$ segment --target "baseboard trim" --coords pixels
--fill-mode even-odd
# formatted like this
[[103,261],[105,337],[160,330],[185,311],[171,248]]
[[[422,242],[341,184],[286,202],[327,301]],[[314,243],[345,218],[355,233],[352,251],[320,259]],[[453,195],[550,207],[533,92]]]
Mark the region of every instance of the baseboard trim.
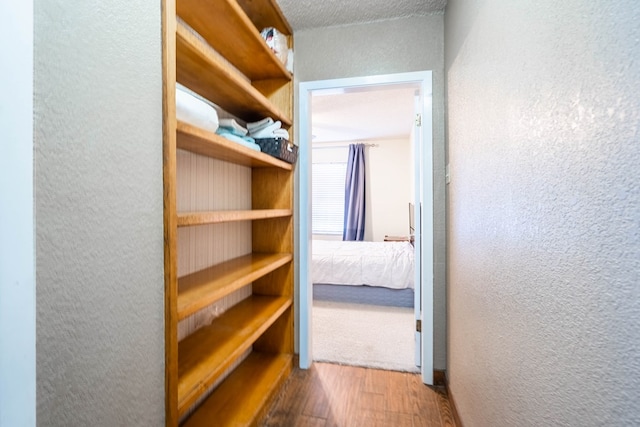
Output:
[[433,373],[433,378],[434,386],[440,386],[445,387],[446,385],[446,371],[442,370],[434,370]]
[[459,427],[463,427],[463,424],[459,416],[455,402],[455,400],[450,388],[448,379],[445,372],[444,381],[451,408],[453,418],[456,426]]

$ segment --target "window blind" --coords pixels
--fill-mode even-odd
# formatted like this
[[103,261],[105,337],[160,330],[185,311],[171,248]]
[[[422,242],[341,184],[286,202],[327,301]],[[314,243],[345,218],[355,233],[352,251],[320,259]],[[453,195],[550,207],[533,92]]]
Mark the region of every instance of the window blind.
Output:
[[314,163],[312,169],[312,232],[315,234],[336,234],[341,235],[343,231],[344,211],[344,202],[345,182],[347,162],[340,162],[338,163]]

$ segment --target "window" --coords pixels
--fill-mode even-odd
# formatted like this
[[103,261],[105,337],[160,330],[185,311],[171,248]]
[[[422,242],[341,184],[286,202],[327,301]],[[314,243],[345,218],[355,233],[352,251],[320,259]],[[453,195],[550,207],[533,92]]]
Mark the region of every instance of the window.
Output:
[[312,167],[312,232],[315,234],[322,234],[343,235],[345,181],[347,165],[346,161],[337,163],[314,163]]

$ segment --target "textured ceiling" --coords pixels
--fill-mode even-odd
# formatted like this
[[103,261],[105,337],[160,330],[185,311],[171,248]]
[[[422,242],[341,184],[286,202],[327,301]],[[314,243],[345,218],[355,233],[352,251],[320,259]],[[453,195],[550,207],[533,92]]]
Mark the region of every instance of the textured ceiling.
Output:
[[[414,113],[413,88],[392,86],[367,89],[352,89],[344,93],[325,94],[321,96],[314,95],[312,99],[312,134],[315,135],[314,143],[339,141],[383,139],[388,138],[409,137],[412,128]],[[414,16],[424,16],[444,13],[447,0],[367,0],[355,1],[333,0],[276,0],[294,31],[393,19]]]
[[328,0],[321,1],[314,0],[276,0],[294,31],[298,30],[376,21],[413,16],[423,16],[443,13],[446,5],[446,0],[365,0],[358,1]]
[[314,143],[345,141],[409,138],[414,120],[414,93],[420,88],[416,85],[391,85],[362,88],[353,88],[346,91],[314,91],[311,102],[312,132]]

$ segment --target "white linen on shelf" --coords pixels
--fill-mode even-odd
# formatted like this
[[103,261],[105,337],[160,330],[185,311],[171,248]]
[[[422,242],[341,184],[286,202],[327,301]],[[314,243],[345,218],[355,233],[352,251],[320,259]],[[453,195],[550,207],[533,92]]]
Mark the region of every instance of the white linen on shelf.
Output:
[[267,118],[258,122],[248,123],[247,126],[249,132],[249,136],[258,139],[279,138],[283,138],[289,140],[289,134],[287,130],[281,128],[282,124],[281,121],[275,121],[271,118]]
[[248,133],[248,129],[239,124],[235,119],[229,118],[224,118],[219,120],[219,126],[222,127],[227,128],[239,136],[246,136]]
[[219,126],[219,121],[217,111],[211,105],[177,86],[176,87],[176,119],[215,133]]

